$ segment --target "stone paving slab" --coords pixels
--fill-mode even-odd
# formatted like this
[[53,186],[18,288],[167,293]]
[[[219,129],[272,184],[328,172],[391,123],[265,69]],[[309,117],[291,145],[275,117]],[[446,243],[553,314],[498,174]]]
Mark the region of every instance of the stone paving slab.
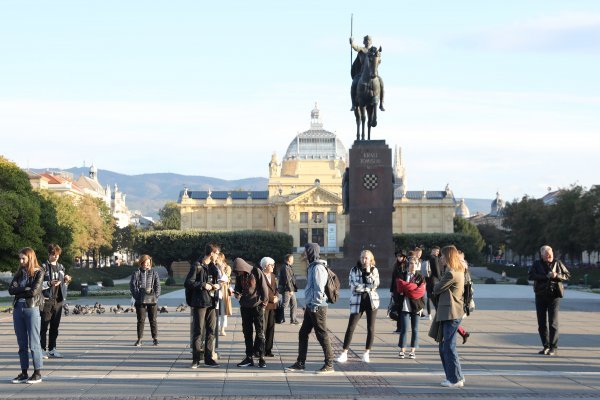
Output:
[[[335,364],[336,373],[324,376],[313,373],[322,366],[323,354],[314,336],[310,339],[307,372],[287,374],[283,369],[294,362],[297,354],[297,333],[299,326],[284,324],[276,326],[274,358],[267,358],[267,369],[237,368],[236,364],[245,356],[239,311],[234,307],[234,316],[230,317],[227,335],[219,338],[219,368],[190,369],[191,357],[189,350],[189,313],[159,314],[160,346],[154,347],[148,342],[140,348],[134,347],[136,319],[134,314],[72,315],[63,318],[58,347],[66,358],[45,360],[43,383],[36,385],[16,385],[9,382],[19,371],[11,316],[0,314],[0,398],[121,399],[163,398],[260,399],[317,399],[476,398],[510,399],[519,398],[600,398],[600,296],[564,299],[561,305],[561,331],[559,357],[540,356],[536,353],[540,347],[533,301],[507,290],[504,285],[485,285],[496,289],[496,293],[490,288],[486,297],[478,297],[476,312],[462,323],[472,334],[466,344],[458,346],[467,383],[463,389],[447,389],[439,386],[443,375],[436,344],[426,335],[431,321],[420,319],[420,343],[416,360],[398,359],[398,335],[394,333],[395,323],[385,317],[385,303],[378,314],[377,333],[369,365],[360,360],[366,336],[366,319],[361,320],[355,332],[348,364]],[[346,299],[329,310],[328,323],[334,348],[339,353],[349,314]],[[180,299],[173,299],[172,310]],[[128,299],[111,299],[123,303]]]

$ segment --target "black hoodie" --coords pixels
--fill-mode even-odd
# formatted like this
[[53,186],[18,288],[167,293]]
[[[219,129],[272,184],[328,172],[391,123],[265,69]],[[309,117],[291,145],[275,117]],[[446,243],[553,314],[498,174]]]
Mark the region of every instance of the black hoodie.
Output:
[[305,249],[307,260],[309,264],[317,260],[319,260],[320,256],[320,248],[318,244],[316,243],[308,243],[305,245]]
[[253,308],[262,303],[265,305],[268,303],[268,288],[266,280],[262,271],[257,268],[252,266],[240,258],[235,258],[233,269],[236,275],[236,280],[234,289],[235,293],[241,295],[239,299],[240,307],[249,308]]

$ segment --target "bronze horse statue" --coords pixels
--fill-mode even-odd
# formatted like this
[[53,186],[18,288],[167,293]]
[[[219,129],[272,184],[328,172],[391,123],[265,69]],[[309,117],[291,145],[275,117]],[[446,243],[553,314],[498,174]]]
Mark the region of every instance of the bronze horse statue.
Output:
[[370,140],[371,127],[377,127],[377,109],[381,99],[383,91],[378,74],[378,66],[381,61],[381,56],[382,48],[371,47],[363,59],[363,63],[357,87],[355,102],[357,105],[354,110],[357,127],[357,136],[356,140],[365,140],[365,122],[367,122],[367,140]]

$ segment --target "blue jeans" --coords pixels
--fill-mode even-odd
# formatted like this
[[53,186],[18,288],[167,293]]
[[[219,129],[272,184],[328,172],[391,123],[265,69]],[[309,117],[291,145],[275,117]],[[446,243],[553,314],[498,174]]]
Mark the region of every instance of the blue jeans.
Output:
[[450,320],[442,321],[443,340],[439,344],[439,353],[445,373],[446,379],[452,383],[456,383],[460,380],[464,379],[462,372],[458,354],[456,348],[456,340],[457,330],[460,325],[461,319]]
[[43,366],[42,357],[42,351],[40,343],[40,336],[41,320],[39,307],[34,307],[28,308],[24,302],[17,302],[14,308],[13,315],[13,323],[19,349],[18,352],[20,361],[21,369],[26,371],[29,367],[29,349],[31,353],[35,370],[41,370]]
[[415,313],[411,313],[402,311],[400,321],[401,329],[399,341],[399,347],[402,349],[406,348],[406,340],[409,323],[410,321],[411,331],[411,341],[410,348],[418,348],[418,335],[419,315]]

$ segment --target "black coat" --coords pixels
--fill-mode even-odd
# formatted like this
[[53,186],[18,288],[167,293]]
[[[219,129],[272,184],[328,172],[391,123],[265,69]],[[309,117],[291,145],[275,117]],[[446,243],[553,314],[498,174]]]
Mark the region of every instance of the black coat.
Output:
[[201,308],[214,307],[216,306],[217,297],[216,295],[217,291],[212,291],[206,290],[204,286],[206,283],[217,284],[219,277],[219,269],[212,263],[206,265],[200,262],[197,262],[193,265],[192,265],[184,283],[186,294],[186,301],[189,306]]
[[[548,293],[548,285],[555,285],[556,290],[560,291],[562,298],[563,286],[562,281],[570,280],[570,273],[560,260],[554,260],[549,264],[540,259],[535,261],[529,271],[529,280],[534,281],[534,292],[536,296],[546,296]],[[558,275],[554,278],[549,278],[548,274],[553,269]]]

